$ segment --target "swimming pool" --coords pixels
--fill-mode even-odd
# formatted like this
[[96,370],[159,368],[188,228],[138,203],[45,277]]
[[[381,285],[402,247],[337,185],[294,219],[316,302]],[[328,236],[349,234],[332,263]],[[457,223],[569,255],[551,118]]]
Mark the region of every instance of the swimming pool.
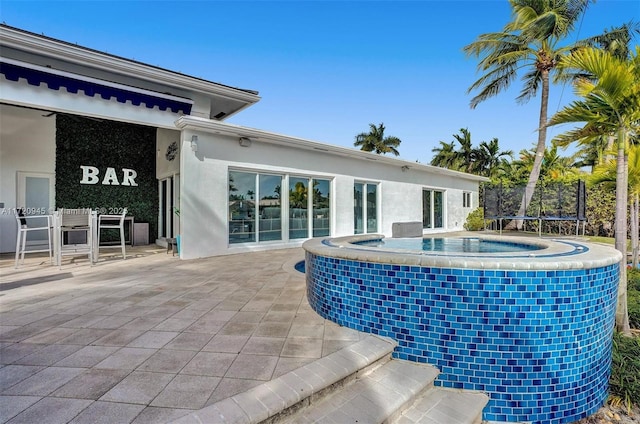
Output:
[[398,249],[414,251],[431,252],[477,253],[529,252],[542,249],[545,247],[539,244],[510,242],[505,240],[493,240],[474,237],[444,238],[435,238],[399,238],[370,240],[353,243],[360,246],[369,246],[381,248],[398,250]]
[[[492,397],[482,417],[489,421],[514,422],[563,423],[575,421],[596,411],[606,399],[611,358],[611,336],[613,331],[620,253],[609,247],[558,240],[508,238],[508,243],[531,244],[540,247],[534,251],[489,253],[405,251],[393,248],[368,246],[362,242],[383,240],[379,234],[328,239],[315,239],[304,242],[308,299],[312,307],[323,317],[344,326],[393,338],[399,342],[394,357],[436,365],[441,372],[436,384],[446,387],[484,391]],[[484,240],[500,241],[505,238],[480,237]]]

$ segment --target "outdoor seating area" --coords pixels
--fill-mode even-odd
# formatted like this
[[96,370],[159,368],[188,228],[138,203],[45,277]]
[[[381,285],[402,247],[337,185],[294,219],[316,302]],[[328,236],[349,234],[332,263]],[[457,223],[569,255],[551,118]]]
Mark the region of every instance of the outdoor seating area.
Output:
[[[126,244],[133,246],[134,242],[134,216],[127,216],[127,208],[123,208],[121,214],[99,214],[94,210],[87,208],[70,209],[61,208],[49,215],[25,215],[23,209],[19,209],[15,215],[17,226],[17,231],[14,268],[18,268],[24,262],[26,254],[43,253],[48,253],[52,265],[62,266],[63,258],[69,256],[77,257],[86,256],[88,262],[92,264],[97,261],[102,249],[119,248],[122,259],[126,259]],[[105,237],[106,231],[115,231],[115,236],[110,238]],[[128,231],[125,233],[125,227],[128,223]],[[110,241],[115,237],[116,241]]]

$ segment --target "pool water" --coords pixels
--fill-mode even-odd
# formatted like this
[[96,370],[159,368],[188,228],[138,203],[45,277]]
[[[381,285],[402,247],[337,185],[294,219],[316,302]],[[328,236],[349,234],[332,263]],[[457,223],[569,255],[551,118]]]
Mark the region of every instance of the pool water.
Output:
[[543,247],[538,245],[474,238],[405,238],[401,239],[392,239],[376,240],[354,243],[359,245],[395,249],[431,252],[470,253],[512,253],[533,251],[542,249]]
[[294,266],[295,270],[302,273],[305,273],[305,261],[304,260],[297,262]]

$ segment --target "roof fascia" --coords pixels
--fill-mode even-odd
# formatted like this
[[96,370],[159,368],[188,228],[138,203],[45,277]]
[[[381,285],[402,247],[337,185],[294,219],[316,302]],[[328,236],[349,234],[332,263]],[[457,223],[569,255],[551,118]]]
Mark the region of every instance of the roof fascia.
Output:
[[320,151],[327,154],[377,162],[395,166],[406,167],[427,172],[479,182],[488,182],[489,178],[419,163],[384,156],[369,152],[322,143],[237,125],[219,121],[215,121],[193,116],[182,116],[175,121],[176,127],[182,130],[195,130],[229,136],[250,138],[255,141],[298,148],[313,151]]
[[0,45],[3,45],[35,54],[49,56],[75,64],[97,68],[106,71],[130,76],[134,75],[138,78],[158,83],[194,91],[210,95],[214,95],[252,104],[260,100],[259,95],[243,90],[225,86],[211,82],[125,59],[57,41],[49,38],[44,38],[34,34],[20,31],[0,25]]

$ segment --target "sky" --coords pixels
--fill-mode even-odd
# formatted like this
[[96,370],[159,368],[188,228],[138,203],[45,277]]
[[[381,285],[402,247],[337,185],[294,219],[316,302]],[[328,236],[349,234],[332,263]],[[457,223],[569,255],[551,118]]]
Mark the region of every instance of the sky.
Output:
[[[511,18],[508,0],[320,1],[188,1],[58,1],[0,0],[0,21],[11,26],[226,85],[258,91],[261,99],[258,103],[228,119],[231,123],[343,147],[352,147],[357,134],[369,131],[369,124],[385,123],[385,135],[400,137],[399,158],[424,163],[430,162],[440,141],[450,143],[463,127],[470,131],[473,145],[498,137],[501,149],[518,152],[535,146],[540,102],[539,96],[522,106],[514,101],[522,86],[517,79],[511,88],[471,109],[468,87],[482,75],[477,72],[477,58],[467,58],[462,49],[483,33],[500,31]],[[585,38],[630,21],[640,22],[640,0],[599,0],[590,6],[569,40]],[[571,87],[551,86],[549,113],[553,114],[574,99]],[[549,140],[564,129],[559,127],[549,129]]]

